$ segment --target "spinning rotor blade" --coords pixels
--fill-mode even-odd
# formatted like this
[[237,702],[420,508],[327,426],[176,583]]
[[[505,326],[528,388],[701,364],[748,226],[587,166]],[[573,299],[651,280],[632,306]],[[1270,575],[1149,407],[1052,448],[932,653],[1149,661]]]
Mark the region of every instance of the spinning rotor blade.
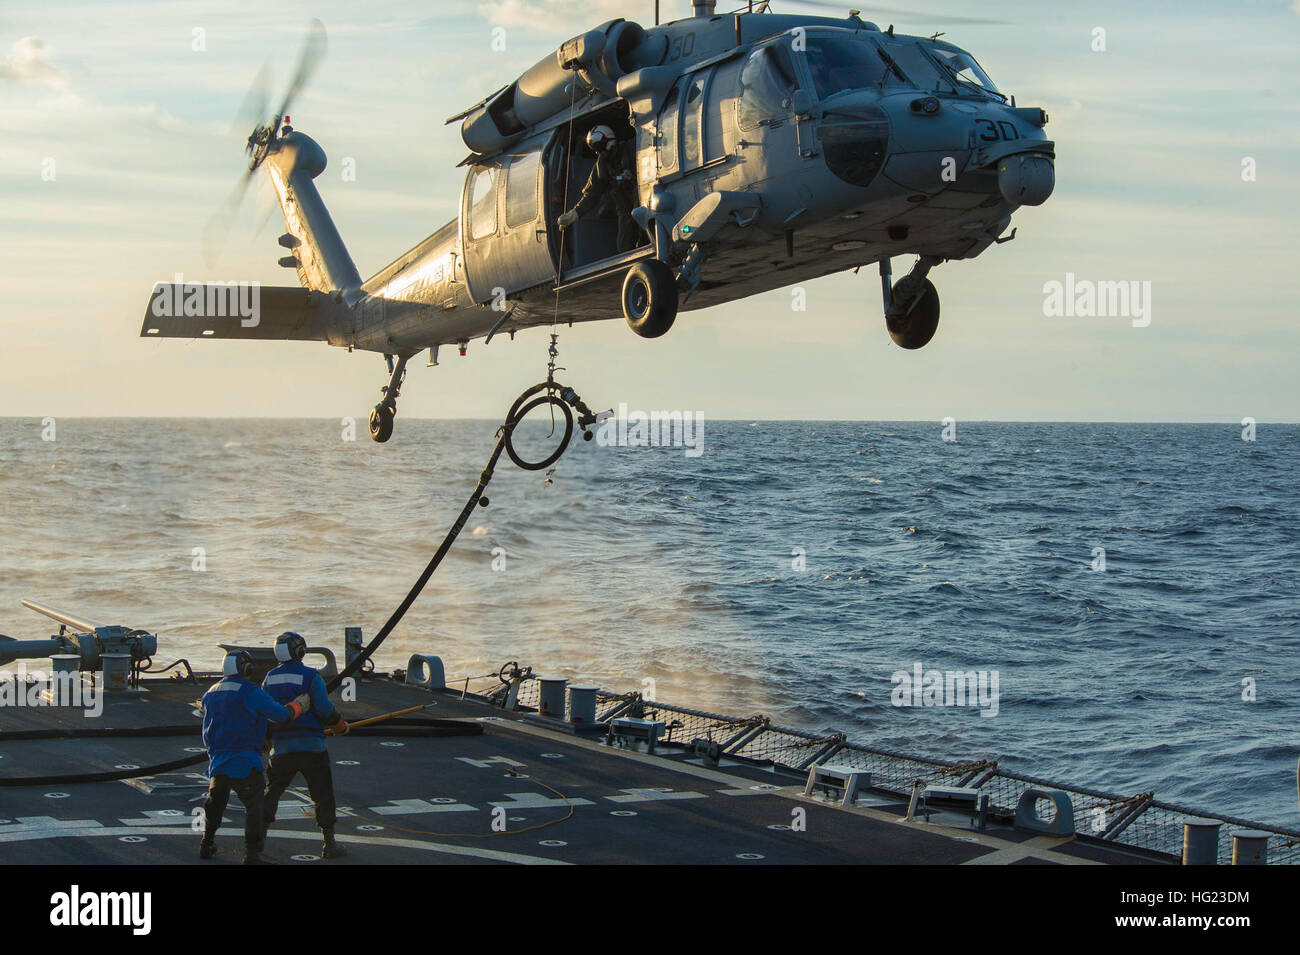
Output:
[[215,266],[244,200],[250,182],[261,160],[260,145],[253,139],[260,136],[260,144],[274,140],[294,100],[310,80],[327,50],[326,31],[320,19],[313,19],[290,82],[275,114],[268,116],[268,64],[263,64],[237,112],[233,132],[247,136],[247,130],[253,126],[253,135],[249,137],[247,148],[252,158],[248,168],[205,225],[202,240],[203,256],[209,268]]
[[[903,23],[909,23],[935,25],[1002,25],[1007,21],[961,16],[955,16],[889,7],[875,7],[867,6],[860,9],[864,19],[876,19],[876,14],[886,17],[893,16]],[[830,8],[847,11],[849,3],[833,3],[826,0],[784,0],[795,5],[816,8],[824,11]]]
[[282,121],[294,99],[309,81],[327,51],[327,40],[323,23],[318,19],[313,19],[310,30],[298,62],[297,68],[281,102],[275,118],[277,126]]
[[226,198],[208,220],[204,228],[202,240],[202,251],[205,262],[209,268],[214,268],[228,238],[232,226],[241,206],[249,184],[256,170],[245,171]]
[[230,131],[232,136],[246,136],[249,129],[266,122],[268,116],[269,102],[269,61],[261,66],[235,115]]

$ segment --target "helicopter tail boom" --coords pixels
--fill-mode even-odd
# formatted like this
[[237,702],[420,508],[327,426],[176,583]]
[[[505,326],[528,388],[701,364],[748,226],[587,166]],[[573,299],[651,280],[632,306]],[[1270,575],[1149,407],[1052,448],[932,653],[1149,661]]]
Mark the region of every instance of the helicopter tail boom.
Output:
[[286,231],[278,241],[288,253],[279,260],[282,266],[296,269],[303,288],[330,294],[349,305],[354,304],[364,296],[358,271],[313,181],[326,167],[325,153],[315,141],[303,134],[286,127],[281,136],[273,142],[262,164],[268,174],[283,213]]

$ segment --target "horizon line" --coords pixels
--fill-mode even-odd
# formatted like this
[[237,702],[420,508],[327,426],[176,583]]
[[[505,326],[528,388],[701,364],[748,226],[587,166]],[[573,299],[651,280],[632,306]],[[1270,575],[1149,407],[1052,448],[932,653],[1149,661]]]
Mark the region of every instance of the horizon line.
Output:
[[[346,417],[364,419],[365,415],[312,415],[290,416],[242,415],[116,415],[55,414],[51,415],[0,415],[0,422],[15,421],[41,421],[46,417],[68,420],[230,421],[235,420],[260,421],[333,421]],[[1135,425],[1217,425],[1242,427],[1241,419],[1210,420],[1084,419],[1027,418],[1023,419],[981,418],[954,418],[958,423],[993,424],[1112,424]],[[758,423],[829,423],[942,424],[945,419],[939,418],[798,418],[710,417],[704,420],[719,422]],[[422,417],[406,416],[401,420],[431,422],[500,422],[497,417]],[[1253,418],[1255,424],[1284,425],[1298,425],[1300,421]],[[665,414],[657,410],[649,413]]]

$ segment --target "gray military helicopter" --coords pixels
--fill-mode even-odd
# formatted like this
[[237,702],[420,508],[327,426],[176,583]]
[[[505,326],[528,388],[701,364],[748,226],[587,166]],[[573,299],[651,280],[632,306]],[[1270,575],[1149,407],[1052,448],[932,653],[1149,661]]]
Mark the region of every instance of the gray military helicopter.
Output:
[[[635,333],[648,339],[666,334],[680,310],[701,309],[878,262],[887,332],[904,349],[928,344],[940,319],[939,297],[927,274],[941,262],[972,258],[1015,235],[1006,231],[1017,207],[1044,203],[1054,188],[1054,144],[1043,133],[1048,115],[1001,92],[969,53],[937,37],[904,36],[859,18],[787,15],[751,9],[719,16],[712,1],[696,0],[691,17],[647,28],[619,18],[573,38],[510,83],[455,117],[469,153],[458,217],[363,282],[313,182],[327,166],[321,146],[289,125],[288,107],[324,51],[324,29],[315,22],[289,91],[273,119],[248,136],[249,167],[236,196],[258,169],[265,169],[285,217],[280,265],[295,270],[303,288],[259,287],[255,315],[228,307],[238,291],[218,283],[156,285],[143,323],[142,337],[311,340],[384,354],[390,375],[369,421],[373,440],[389,440],[407,362],[426,349],[434,366],[441,346],[455,344],[463,356],[470,341],[538,326],[624,317]],[[607,196],[575,220],[569,213],[597,160],[587,141],[623,151],[630,169],[622,211]],[[891,259],[911,253],[919,257],[910,272],[894,283]]]

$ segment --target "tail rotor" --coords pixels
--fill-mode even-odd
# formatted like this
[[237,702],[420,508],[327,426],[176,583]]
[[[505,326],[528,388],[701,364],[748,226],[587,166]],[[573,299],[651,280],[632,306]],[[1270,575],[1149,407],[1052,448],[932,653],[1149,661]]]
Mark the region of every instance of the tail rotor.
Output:
[[244,200],[251,179],[270,151],[287,119],[289,110],[297,96],[310,80],[327,50],[327,40],[324,25],[319,19],[313,19],[292,77],[275,113],[267,117],[269,65],[264,64],[257,74],[236,115],[236,131],[247,129],[249,121],[256,123],[245,144],[245,151],[249,157],[248,166],[225,199],[205,224],[202,243],[204,257],[209,267],[213,267],[227,241],[231,228]]

